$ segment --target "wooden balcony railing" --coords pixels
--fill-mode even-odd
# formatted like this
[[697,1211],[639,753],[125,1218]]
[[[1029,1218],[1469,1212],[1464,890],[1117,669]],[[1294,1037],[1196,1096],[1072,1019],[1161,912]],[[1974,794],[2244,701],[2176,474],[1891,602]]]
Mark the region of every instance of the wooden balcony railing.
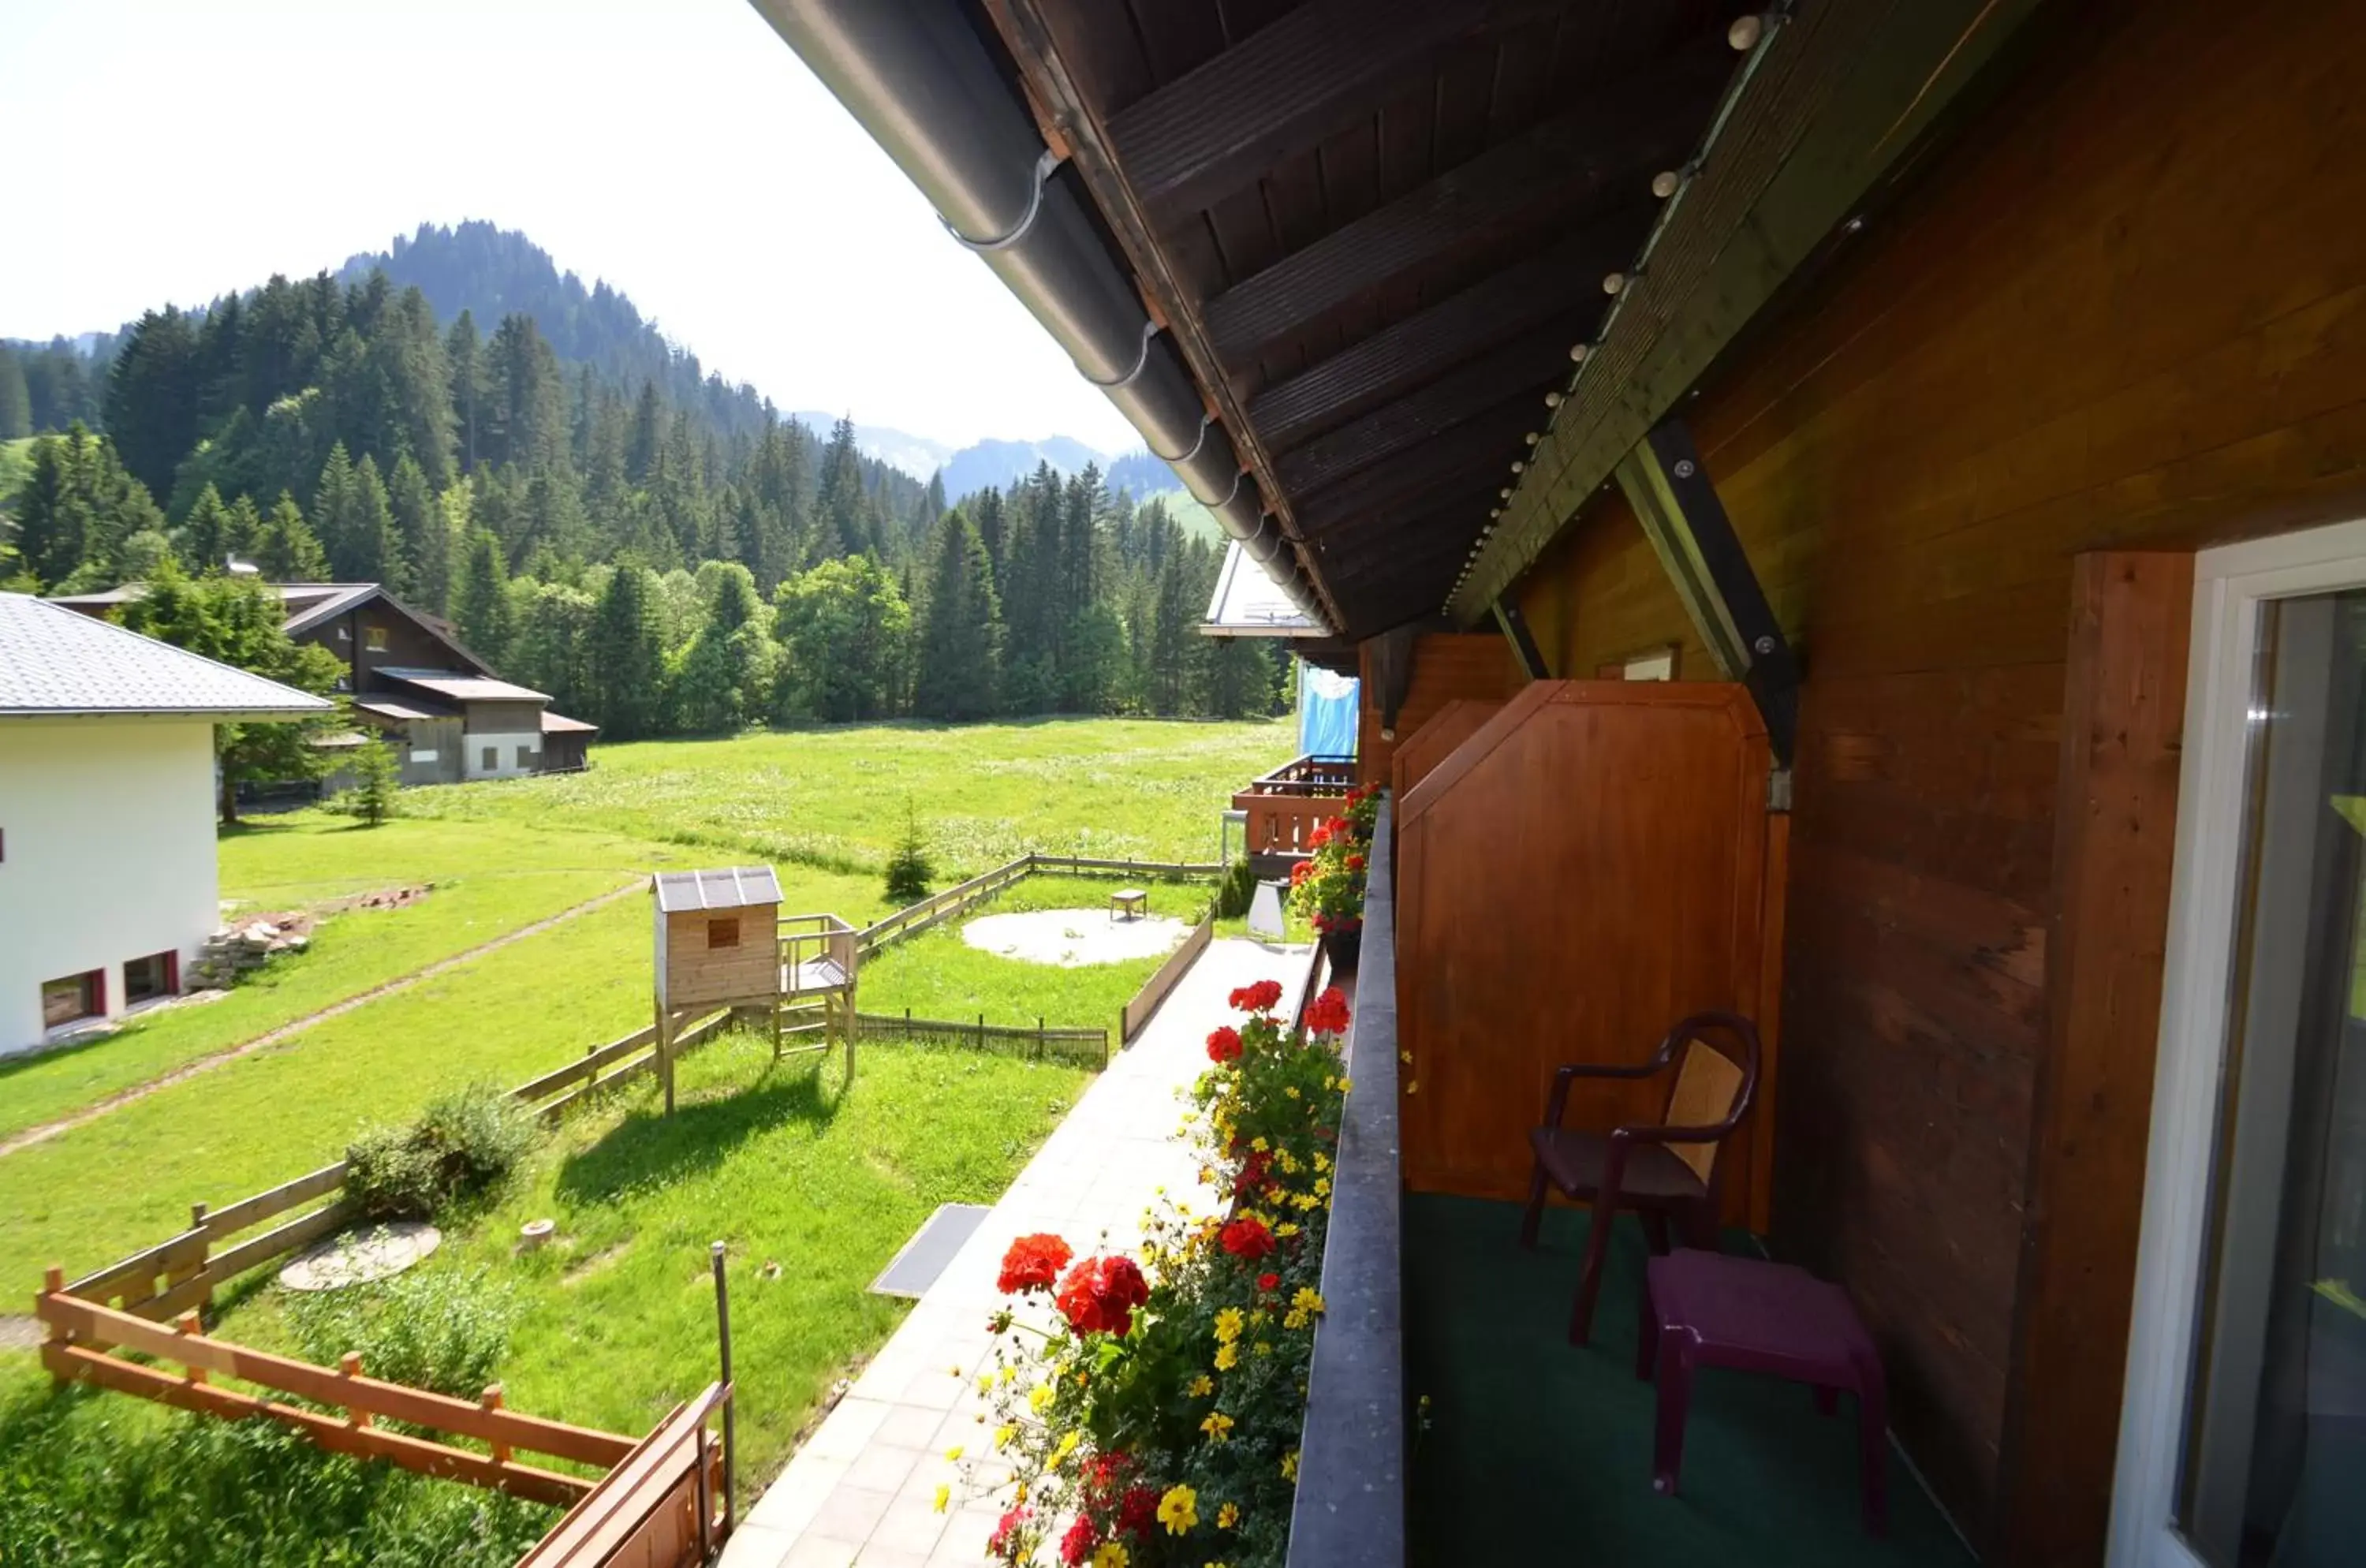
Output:
[[[1391,856],[1372,857],[1347,1053],[1350,1084],[1339,1139],[1321,1288],[1327,1307],[1313,1346],[1287,1568],[1403,1568],[1405,1562],[1406,1419],[1403,1348],[1394,911]],[[1393,801],[1382,801],[1374,842],[1389,843]]]
[[1252,855],[1297,855],[1312,852],[1308,838],[1317,825],[1339,814],[1340,804],[1354,783],[1354,759],[1304,755],[1253,781],[1233,797],[1234,809],[1244,814],[1247,852]]

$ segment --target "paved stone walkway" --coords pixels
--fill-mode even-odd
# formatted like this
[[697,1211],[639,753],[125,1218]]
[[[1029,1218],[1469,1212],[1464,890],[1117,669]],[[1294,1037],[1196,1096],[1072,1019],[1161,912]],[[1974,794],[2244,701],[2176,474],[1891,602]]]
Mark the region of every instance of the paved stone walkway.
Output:
[[[1176,1094],[1205,1066],[1204,1036],[1230,1016],[1228,992],[1261,978],[1279,979],[1295,995],[1308,964],[1305,948],[1276,950],[1245,939],[1213,942],[1144,1032],[1089,1089],[838,1405],[747,1515],[723,1555],[723,1568],[978,1568],[1002,1506],[981,1499],[962,1504],[960,1477],[943,1451],[959,1443],[975,1455],[991,1450],[974,1380],[992,1353],[986,1319],[1004,1301],[994,1286],[1001,1258],[1016,1235],[1047,1230],[1063,1234],[1083,1254],[1106,1234],[1110,1245],[1131,1245],[1159,1188],[1207,1213],[1214,1199],[1199,1189],[1196,1160],[1175,1134],[1183,1108]],[[957,1502],[947,1515],[933,1509],[936,1488],[952,1483]]]

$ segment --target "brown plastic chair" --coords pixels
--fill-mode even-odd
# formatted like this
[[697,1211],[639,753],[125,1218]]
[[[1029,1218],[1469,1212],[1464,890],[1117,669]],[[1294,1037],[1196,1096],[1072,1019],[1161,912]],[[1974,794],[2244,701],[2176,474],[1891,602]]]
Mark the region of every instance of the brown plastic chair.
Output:
[[[1754,1096],[1761,1057],[1761,1041],[1752,1021],[1734,1013],[1713,1011],[1688,1016],[1673,1028],[1648,1061],[1636,1066],[1569,1065],[1555,1070],[1542,1124],[1529,1134],[1536,1163],[1520,1238],[1523,1247],[1535,1248],[1549,1183],[1573,1200],[1592,1199],[1592,1217],[1568,1334],[1572,1344],[1587,1343],[1614,1217],[1622,1205],[1642,1218],[1652,1253],[1668,1253],[1671,1218],[1686,1246],[1716,1248],[1722,1141],[1743,1122]],[[1635,1080],[1651,1077],[1673,1067],[1676,1069],[1660,1123],[1621,1125],[1606,1133],[1567,1130],[1560,1125],[1572,1083],[1579,1077]]]

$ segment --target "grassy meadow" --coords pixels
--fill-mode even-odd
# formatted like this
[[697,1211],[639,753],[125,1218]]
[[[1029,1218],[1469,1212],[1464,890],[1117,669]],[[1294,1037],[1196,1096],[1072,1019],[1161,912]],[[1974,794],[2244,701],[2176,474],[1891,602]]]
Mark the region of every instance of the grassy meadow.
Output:
[[1230,724],[1109,719],[1049,719],[963,727],[906,723],[748,735],[729,741],[657,742],[596,747],[591,773],[418,792],[405,805],[435,820],[550,821],[785,864],[876,872],[904,830],[908,805],[947,879],[978,873],[1031,850],[1090,857],[1211,861],[1217,851],[1218,814],[1242,782],[1290,760],[1296,734],[1290,720]]
[[[1239,782],[1287,758],[1289,726],[1050,721],[961,728],[896,725],[596,749],[592,773],[406,792],[403,817],[377,830],[316,809],[259,818],[220,840],[222,897],[241,914],[302,908],[371,890],[429,883],[429,897],[400,910],[343,910],[320,924],[311,945],[218,1001],[161,1010],[98,1043],[0,1067],[0,1140],[532,925],[666,866],[767,862],[779,868],[789,912],[833,911],[861,924],[886,911],[879,871],[912,812],[937,859],[939,886],[1030,850],[1112,857],[1212,859],[1218,814]],[[839,1056],[773,1064],[762,1041],[727,1034],[684,1062],[684,1109],[670,1122],[656,1113],[651,1085],[631,1087],[555,1129],[490,1211],[458,1220],[434,1268],[490,1267],[518,1288],[524,1308],[501,1374],[518,1408],[636,1430],[714,1375],[707,1243],[731,1244],[746,1478],[760,1480],[783,1458],[820,1395],[890,1333],[906,1308],[862,1288],[940,1201],[992,1201],[1083,1088],[1075,1066],[921,1045],[866,1044],[851,1088]],[[336,1159],[365,1128],[406,1122],[434,1096],[468,1083],[514,1084],[648,1021],[650,942],[646,900],[628,896],[322,1020],[286,1039],[150,1092],[0,1161],[0,1285],[29,1290],[51,1261],[81,1272],[173,1233],[197,1201],[220,1205]],[[890,950],[864,971],[866,1011],[1109,1027],[1158,959],[1066,969],[977,953],[951,925]],[[127,1401],[51,1396],[29,1353],[0,1349],[0,1429],[123,1435],[122,1463],[178,1418]],[[1106,908],[1107,879],[1039,877],[1020,885],[989,909]],[[265,1273],[224,1299],[231,1333],[284,1344],[278,1293]],[[560,1238],[545,1253],[515,1255],[517,1225],[546,1214]],[[1188,918],[1207,886],[1155,885],[1155,910]]]

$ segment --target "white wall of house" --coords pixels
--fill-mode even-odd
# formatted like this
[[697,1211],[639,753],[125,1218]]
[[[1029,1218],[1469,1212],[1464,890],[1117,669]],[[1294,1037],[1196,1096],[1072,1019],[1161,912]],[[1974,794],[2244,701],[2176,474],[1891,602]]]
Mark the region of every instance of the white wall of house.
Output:
[[[539,729],[524,733],[502,732],[499,733],[469,732],[463,739],[465,778],[471,780],[513,777],[534,773],[538,767],[542,739]],[[487,766],[488,753],[491,756],[492,765]]]
[[124,961],[171,950],[185,976],[219,919],[212,726],[203,720],[132,718],[0,719],[0,1055],[35,1048],[47,1038],[41,1002],[42,983],[96,969],[104,972],[107,1015],[124,1010]]

